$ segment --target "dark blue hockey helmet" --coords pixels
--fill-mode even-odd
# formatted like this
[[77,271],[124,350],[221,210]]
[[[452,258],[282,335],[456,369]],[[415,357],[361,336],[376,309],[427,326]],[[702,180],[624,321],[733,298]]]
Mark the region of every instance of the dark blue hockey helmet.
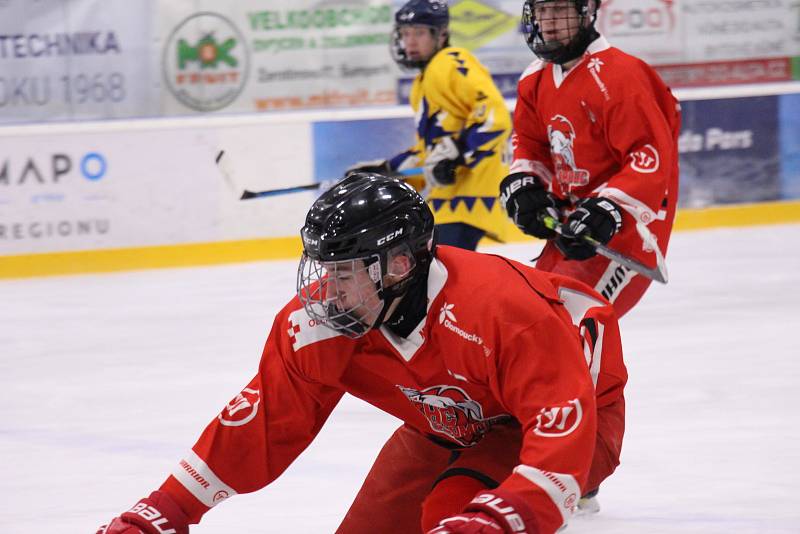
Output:
[[395,23],[397,26],[414,24],[425,25],[438,28],[449,25],[449,12],[447,3],[443,0],[410,0],[397,11],[395,15]]
[[[412,60],[406,53],[400,34],[400,27],[411,25],[421,25],[430,27],[432,34],[436,38],[443,33],[446,34],[449,23],[449,12],[447,2],[443,0],[410,0],[395,13],[395,25],[391,47],[392,57],[401,67],[422,69],[430,58],[423,60]],[[449,37],[446,37],[445,46],[449,46]]]

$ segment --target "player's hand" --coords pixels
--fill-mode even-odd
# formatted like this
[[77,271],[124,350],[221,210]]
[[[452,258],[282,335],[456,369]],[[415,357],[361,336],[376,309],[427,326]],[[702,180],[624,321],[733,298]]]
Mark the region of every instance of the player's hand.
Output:
[[438,187],[450,185],[454,184],[456,179],[456,170],[458,166],[464,162],[461,153],[452,137],[442,137],[438,142],[430,153],[426,156],[423,168],[423,172],[426,182],[432,186]]
[[167,533],[182,534],[189,534],[188,517],[173,500],[165,492],[155,491],[147,498],[143,498],[129,510],[114,519],[107,525],[102,525],[95,534],[163,534]]
[[361,161],[356,163],[347,169],[344,174],[345,177],[354,172],[367,172],[378,173],[384,175],[391,175],[392,169],[390,168],[388,160],[382,159],[375,159],[377,160]]
[[500,185],[500,200],[508,215],[519,229],[526,234],[543,239],[550,239],[555,237],[555,232],[545,226],[541,219],[544,214],[559,220],[556,198],[548,192],[540,178],[536,176],[521,172],[516,172],[504,178]]
[[499,488],[479,493],[465,508],[463,513],[442,520],[437,527],[427,533],[430,534],[508,534],[516,532],[524,532],[528,534],[539,534],[538,525],[531,511],[522,499],[510,492]]
[[620,230],[622,223],[622,216],[620,208],[613,202],[605,198],[591,198],[581,200],[577,205],[577,209],[567,218],[562,227],[562,232],[555,240],[556,245],[566,258],[576,260],[585,260],[592,257],[596,254],[595,248],[580,238],[588,236],[604,245]]

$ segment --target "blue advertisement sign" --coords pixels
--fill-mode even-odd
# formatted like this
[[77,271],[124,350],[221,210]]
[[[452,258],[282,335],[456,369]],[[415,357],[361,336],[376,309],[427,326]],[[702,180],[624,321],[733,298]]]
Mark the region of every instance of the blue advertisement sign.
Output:
[[[770,201],[800,197],[800,112],[800,94],[791,95],[692,101],[682,102],[682,128],[679,141],[681,171],[679,201],[680,207],[699,207],[722,204]],[[390,158],[410,147],[414,139],[414,127],[412,118],[316,122],[313,128],[314,152],[314,177],[319,181],[339,178],[347,168],[359,161]]]
[[781,191],[783,199],[800,199],[800,93],[779,96],[780,139],[781,165]]
[[413,118],[403,118],[343,121],[333,121],[317,122],[313,123],[314,175],[316,181],[323,181],[342,177],[345,170],[357,162],[378,159],[389,159],[412,146],[415,140],[415,132]]
[[716,204],[767,201],[781,199],[780,161],[781,151],[778,123],[778,96],[689,101],[682,103],[682,128],[679,141],[681,182],[680,186],[679,205],[683,207],[699,207]]

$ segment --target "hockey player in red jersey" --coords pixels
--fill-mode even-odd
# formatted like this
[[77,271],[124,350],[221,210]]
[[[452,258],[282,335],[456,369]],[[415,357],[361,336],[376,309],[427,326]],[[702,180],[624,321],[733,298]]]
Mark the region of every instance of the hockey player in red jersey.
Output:
[[406,183],[376,174],[354,173],[315,200],[301,232],[304,250],[298,271],[297,296],[277,314],[255,376],[209,425],[160,488],[97,532],[105,534],[183,534],[213,507],[236,494],[255,491],[275,480],[315,437],[344,393],[350,393],[405,422],[383,448],[338,533],[553,533],[568,521],[582,492],[609,475],[618,463],[623,431],[623,390],[626,379],[616,319],[610,304],[586,286],[568,277],[541,272],[505,258],[434,244],[433,214],[420,195]]
[[[529,46],[539,59],[533,62],[520,78],[514,121],[514,157],[510,172],[500,185],[501,200],[509,216],[524,233],[549,240],[535,266],[542,270],[565,274],[587,283],[613,303],[619,317],[632,308],[648,288],[650,280],[599,255],[581,239],[587,235],[653,268],[664,269],[664,259],[674,219],[678,194],[678,138],[680,123],[679,104],[652,68],[642,61],[612,47],[593,27],[600,0],[525,0],[522,26]],[[558,235],[544,224],[541,215],[550,215],[563,223],[564,235]]]

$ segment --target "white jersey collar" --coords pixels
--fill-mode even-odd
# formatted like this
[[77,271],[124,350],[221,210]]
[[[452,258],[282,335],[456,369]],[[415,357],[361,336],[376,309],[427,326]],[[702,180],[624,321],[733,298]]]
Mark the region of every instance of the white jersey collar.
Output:
[[441,261],[434,257],[431,263],[429,270],[427,286],[427,303],[426,307],[427,311],[426,315],[414,329],[406,338],[400,337],[395,334],[385,326],[380,326],[380,331],[383,335],[392,345],[406,362],[409,362],[424,343],[424,339],[421,333],[429,313],[431,304],[439,294],[446,283],[448,276],[448,272],[445,266]]
[[556,88],[560,87],[565,79],[570,73],[574,72],[579,65],[589,56],[606,50],[611,47],[611,46],[604,36],[601,35],[591,43],[584,54],[581,60],[568,71],[564,73],[562,66],[558,64],[553,64],[553,77]]

